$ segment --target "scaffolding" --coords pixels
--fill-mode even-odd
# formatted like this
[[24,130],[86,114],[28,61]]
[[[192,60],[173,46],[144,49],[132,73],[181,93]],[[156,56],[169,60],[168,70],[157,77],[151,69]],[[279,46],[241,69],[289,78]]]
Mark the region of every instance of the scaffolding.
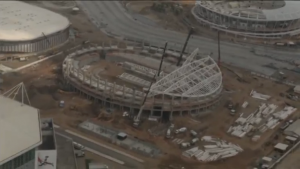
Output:
[[[152,113],[156,111],[165,112],[163,111],[184,113],[187,112],[200,112],[214,107],[220,100],[222,92],[222,75],[220,70],[212,58],[208,56],[199,59],[197,56],[199,51],[197,48],[193,53],[184,59],[183,65],[172,72],[157,79],[158,81],[154,83],[150,90],[147,100],[144,105],[144,110]],[[96,77],[92,74],[86,73],[80,69],[85,66],[75,62],[75,59],[88,52],[96,52],[103,49],[100,47],[90,47],[92,48],[77,51],[67,56],[63,65],[63,72],[66,80],[71,88],[87,96],[101,101],[103,105],[109,104],[124,109],[132,109],[139,110],[143,102],[145,95],[144,91],[107,81],[107,80],[101,77]],[[128,53],[128,47],[125,48],[113,49],[114,51],[120,54],[124,53]],[[130,52],[136,55],[141,55],[147,51],[139,48],[133,51]],[[111,49],[106,47],[108,54]],[[139,70],[144,69],[139,66]],[[167,87],[169,84],[169,90]]]

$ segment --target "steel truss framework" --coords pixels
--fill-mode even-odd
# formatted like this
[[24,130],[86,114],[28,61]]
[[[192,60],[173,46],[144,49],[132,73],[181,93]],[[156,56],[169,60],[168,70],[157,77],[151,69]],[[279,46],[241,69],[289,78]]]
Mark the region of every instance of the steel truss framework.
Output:
[[[274,17],[278,16],[282,19],[269,20],[259,12],[255,13],[255,12],[250,13],[247,11],[243,11],[240,9],[226,9],[218,8],[214,6],[212,2],[208,1],[196,1],[195,5],[191,12],[197,21],[214,29],[231,34],[239,36],[249,37],[256,38],[261,38],[278,39],[284,36],[295,36],[300,34],[300,16],[298,11],[289,11],[287,8],[285,13],[280,13],[276,14],[274,10]],[[238,16],[228,14],[233,13],[238,11],[242,14],[236,15]],[[286,16],[290,16],[290,12],[294,16],[298,17],[286,18]],[[242,17],[238,15],[246,15]],[[288,3],[294,3],[289,1],[288,1]],[[299,3],[295,4],[299,6]],[[259,19],[263,17],[265,19]],[[254,17],[253,15],[258,15]]]
[[[199,49],[196,49],[190,56],[186,57],[182,66],[174,70],[168,74],[167,73],[151,87],[147,100],[146,99],[144,110],[152,111],[151,113],[159,111],[178,112],[182,113],[189,112],[197,113],[214,107],[219,103],[222,93],[222,75],[220,69],[211,57],[198,58],[198,53]],[[107,102],[114,106],[120,107],[121,109],[138,110],[141,105],[145,95],[143,91],[109,82],[102,78],[90,73],[86,73],[81,69],[90,62],[86,60],[82,64],[73,60],[83,54],[93,52],[100,51],[104,48],[99,46],[87,49],[79,50],[68,55],[63,64],[63,71],[67,83],[71,85],[73,88],[90,97],[100,100],[104,106]],[[129,49],[118,49],[106,48],[107,52],[118,52],[122,53],[127,51]],[[138,50],[137,49],[136,54],[140,54],[143,52]]]
[[196,49],[186,60],[181,67],[175,70],[158,81],[152,86],[149,95],[149,97],[154,95],[161,94],[169,95],[174,96],[191,98],[208,96],[213,94],[217,91],[222,87],[222,74],[218,66],[214,60],[210,56],[197,60],[195,57],[200,49]]

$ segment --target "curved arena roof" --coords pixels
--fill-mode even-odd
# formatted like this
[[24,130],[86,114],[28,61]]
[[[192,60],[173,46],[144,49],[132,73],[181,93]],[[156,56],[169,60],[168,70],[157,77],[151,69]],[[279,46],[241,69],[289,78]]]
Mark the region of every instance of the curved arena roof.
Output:
[[42,37],[44,32],[46,36],[60,31],[66,29],[70,24],[69,20],[65,17],[59,14],[53,12],[46,9],[35,6],[19,1],[0,1],[0,41],[28,41]]
[[222,85],[222,75],[221,71],[216,63],[210,56],[200,59],[195,59],[199,49],[196,49],[186,60],[181,67],[175,70],[169,74],[165,76],[154,84],[153,85],[150,90],[149,96],[153,95],[162,94],[181,97],[203,97],[208,96],[214,93],[220,89]]
[[[257,7],[247,7],[241,6],[240,3],[248,2],[246,1],[232,1],[228,2],[224,1],[213,1],[199,0],[197,1],[196,1],[195,5],[199,5],[206,8],[208,10],[213,11],[220,14],[236,18],[252,20],[273,21],[283,21],[300,19],[300,1],[284,1],[284,2],[283,6],[273,9],[260,9]],[[235,3],[239,3],[239,4],[235,4]]]

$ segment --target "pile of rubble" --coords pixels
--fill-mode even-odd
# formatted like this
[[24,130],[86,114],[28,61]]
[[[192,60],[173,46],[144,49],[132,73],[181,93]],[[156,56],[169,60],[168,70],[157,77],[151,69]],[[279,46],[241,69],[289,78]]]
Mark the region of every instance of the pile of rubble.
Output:
[[203,136],[200,140],[206,142],[214,144],[204,145],[204,149],[199,149],[199,147],[194,147],[184,152],[183,153],[182,155],[188,158],[190,158],[195,157],[198,161],[205,162],[210,162],[231,157],[237,155],[238,153],[243,151],[243,149],[238,145],[216,138],[214,138],[210,136]]

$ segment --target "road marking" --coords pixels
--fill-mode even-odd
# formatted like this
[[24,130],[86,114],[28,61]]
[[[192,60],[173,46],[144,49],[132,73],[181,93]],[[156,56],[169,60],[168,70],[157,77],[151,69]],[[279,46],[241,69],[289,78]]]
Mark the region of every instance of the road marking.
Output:
[[144,160],[138,158],[131,155],[118,150],[103,144],[99,143],[95,141],[80,135],[76,133],[69,130],[66,130],[64,131],[70,134],[74,135],[81,138],[93,143],[99,145],[97,146],[101,146],[115,152],[123,155],[133,159],[141,163],[145,162],[144,161]]
[[112,157],[99,152],[87,147],[85,147],[85,151],[86,150],[100,156],[110,160],[119,164],[124,165],[125,163],[124,162]]
[[[85,150],[95,154],[102,157],[112,161],[119,164],[123,165],[126,163],[122,161],[112,157],[99,152],[87,147],[85,147]],[[59,133],[56,132],[56,134],[71,140],[73,139],[63,134]]]
[[72,140],[74,140],[72,138],[57,132],[54,133],[58,135],[59,135],[67,139]]

